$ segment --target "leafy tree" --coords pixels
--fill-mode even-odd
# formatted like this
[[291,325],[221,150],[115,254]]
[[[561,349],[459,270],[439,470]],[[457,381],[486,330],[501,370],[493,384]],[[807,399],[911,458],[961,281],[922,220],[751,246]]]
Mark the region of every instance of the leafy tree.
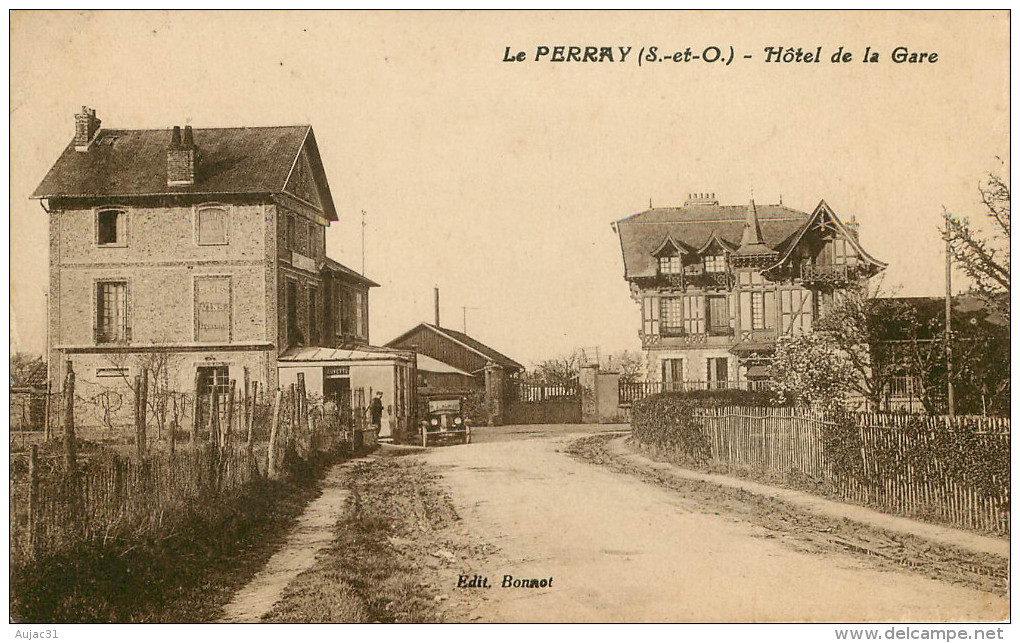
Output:
[[910,323],[910,307],[900,300],[879,298],[882,284],[870,285],[869,281],[860,281],[835,295],[828,311],[816,321],[812,335],[819,335],[818,346],[827,345],[833,354],[831,358],[843,363],[853,376],[849,382],[849,389],[863,396],[874,410],[879,408],[883,397],[894,377],[902,371],[902,365],[895,355],[896,345],[887,341],[892,330]]
[[827,410],[840,411],[850,407],[849,394],[854,388],[855,374],[848,360],[837,352],[825,333],[813,332],[802,335],[779,337],[770,371],[773,382],[773,390],[777,403],[811,406]]
[[973,227],[968,217],[955,215],[944,209],[942,233],[949,242],[953,260],[973,282],[975,291],[1008,322],[1009,318],[1010,266],[1010,187],[1006,180],[994,173],[990,173],[978,188],[986,216],[992,225],[991,233],[981,233]]

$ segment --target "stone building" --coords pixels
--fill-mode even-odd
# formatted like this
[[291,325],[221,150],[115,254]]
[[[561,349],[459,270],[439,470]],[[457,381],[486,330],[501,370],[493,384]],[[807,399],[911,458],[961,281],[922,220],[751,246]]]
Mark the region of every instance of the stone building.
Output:
[[871,277],[886,267],[862,248],[856,222],[843,223],[823,200],[810,214],[781,205],[720,205],[713,194],[695,194],[680,207],[654,208],[615,222],[632,297],[641,308],[640,336],[646,358],[646,380],[663,383],[663,388],[711,388],[739,386],[767,378],[766,359],[780,335],[809,332],[813,320],[823,314],[838,291],[858,279]]
[[[413,381],[413,359],[402,353],[369,346],[369,289],[379,285],[325,256],[325,231],[338,216],[311,126],[212,128],[104,129],[94,110],[84,108],[75,117],[75,135],[32,196],[39,199],[49,218],[49,322],[51,382],[63,381],[66,361],[72,360],[80,387],[118,390],[145,364],[164,363],[169,390],[202,392],[248,375],[269,390],[288,384],[280,369],[293,375],[296,355],[320,375],[309,380],[341,379],[346,366],[370,359],[380,372],[370,378],[391,395],[399,380]],[[331,387],[334,393],[362,386],[348,374],[343,385]],[[324,394],[326,387],[308,387],[312,394]],[[311,361],[308,348],[322,348]]]

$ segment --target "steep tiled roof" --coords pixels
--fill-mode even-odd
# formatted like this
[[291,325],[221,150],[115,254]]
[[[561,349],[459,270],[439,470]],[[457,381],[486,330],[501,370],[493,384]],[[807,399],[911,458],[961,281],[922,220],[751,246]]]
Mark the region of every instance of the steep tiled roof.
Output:
[[[167,148],[171,138],[171,129],[130,130],[126,129],[103,129],[87,152],[77,152],[72,140],[33,194],[33,198],[78,197],[130,197],[160,195],[208,195],[271,194],[282,193],[306,139],[313,139],[309,125],[294,126],[194,129],[194,138],[199,154],[194,185],[167,185],[166,177]],[[323,204],[328,217],[335,220],[334,205],[330,202]]]
[[[728,206],[698,204],[679,207],[655,208],[618,221],[616,225],[623,252],[626,278],[655,276],[657,267],[652,253],[669,237],[689,250],[696,250],[704,246],[714,233],[721,239],[735,247],[741,242],[747,210],[745,205]],[[785,245],[811,215],[782,205],[757,205],[756,212],[765,244],[770,248],[779,252],[785,251]]]
[[40,359],[29,364],[18,373],[11,373],[10,380],[11,388],[36,389],[46,387],[47,377],[47,368],[45,363]]

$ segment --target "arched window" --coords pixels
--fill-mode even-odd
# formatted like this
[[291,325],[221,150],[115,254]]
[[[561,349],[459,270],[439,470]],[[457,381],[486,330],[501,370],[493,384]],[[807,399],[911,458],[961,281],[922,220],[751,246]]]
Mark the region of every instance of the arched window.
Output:
[[125,246],[127,241],[126,228],[126,212],[119,209],[105,209],[97,212],[96,217],[96,241],[98,246]]
[[219,206],[204,206],[197,209],[197,241],[199,245],[224,245],[229,242],[228,233],[229,218],[227,209]]

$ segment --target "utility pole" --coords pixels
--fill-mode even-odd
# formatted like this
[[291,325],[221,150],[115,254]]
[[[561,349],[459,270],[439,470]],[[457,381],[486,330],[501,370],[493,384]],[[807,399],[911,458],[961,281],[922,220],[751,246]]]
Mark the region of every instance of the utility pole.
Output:
[[462,306],[463,318],[463,330],[464,334],[467,334],[467,316],[466,314],[468,310],[481,310],[481,308],[476,307],[472,307]]
[[361,266],[361,273],[363,277],[365,274],[365,243],[366,229],[365,231],[367,225],[365,217],[366,217],[366,212],[363,208],[361,211],[362,218],[361,227],[362,228],[361,233],[362,257]]
[[952,332],[951,312],[952,308],[951,277],[951,239],[947,230],[946,237],[945,293],[945,323],[946,345],[947,389],[948,415],[952,418],[955,414],[954,389],[953,385]]

